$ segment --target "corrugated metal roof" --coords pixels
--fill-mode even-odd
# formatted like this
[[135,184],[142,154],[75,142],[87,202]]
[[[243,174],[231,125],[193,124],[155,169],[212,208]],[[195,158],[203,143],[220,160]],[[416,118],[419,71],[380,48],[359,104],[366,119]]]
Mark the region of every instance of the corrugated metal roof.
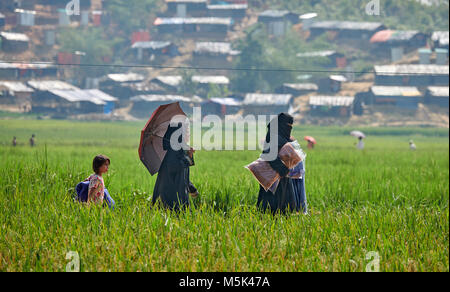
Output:
[[85,93],[91,96],[99,99],[105,102],[117,102],[118,100],[118,99],[100,90],[96,89],[86,89],[88,90],[83,90]]
[[183,80],[183,77],[181,76],[158,76],[153,79],[156,80],[164,84],[168,84],[167,85],[176,87],[180,85]]
[[316,13],[307,13],[302,15],[301,14],[300,19],[304,20],[316,18],[319,15]]
[[49,90],[49,92],[66,100],[70,102],[80,102],[84,101],[93,103],[97,105],[106,105],[106,102],[95,96],[91,95],[88,91],[84,90],[77,89],[75,90],[60,90],[57,89],[53,90]]
[[243,102],[235,98],[221,98],[215,97],[209,99],[211,102],[216,103],[221,105],[232,106],[241,106]]
[[267,17],[278,18],[282,18],[289,14],[290,12],[286,10],[278,11],[280,10],[267,10],[259,14],[259,17]]
[[346,77],[342,75],[331,75],[328,77],[332,80],[340,82],[346,82],[348,81]]
[[282,85],[285,87],[291,88],[295,90],[307,90],[314,91],[318,90],[318,85],[317,85],[313,83],[296,83],[294,84],[290,83],[286,83]]
[[202,103],[204,100],[200,97],[195,95],[195,97],[194,95],[191,99],[191,102],[196,103]]
[[333,50],[325,50],[323,51],[319,51],[309,52],[299,53],[298,52],[297,57],[303,58],[316,57],[326,57],[331,56],[337,53]]
[[292,98],[292,94],[269,94],[253,93],[249,93],[248,95],[247,93],[243,102],[244,105],[258,105],[269,106],[288,105]]
[[371,88],[371,92],[376,96],[402,96],[406,97],[410,96],[414,97],[421,96],[421,94],[417,87],[407,86],[372,86]]
[[61,90],[78,90],[79,88],[68,83],[63,81],[55,80],[30,80],[32,81],[28,81],[28,85],[35,89],[36,90],[40,91]]
[[3,69],[41,69],[56,68],[55,64],[49,63],[30,64],[26,63],[11,63],[7,62],[2,63],[1,59],[0,61],[0,68]]
[[27,35],[21,33],[5,32],[0,32],[0,36],[6,39],[7,40],[12,41],[16,41],[29,42],[30,39],[29,38]]
[[205,17],[204,17],[199,17],[201,18],[157,18],[154,23],[155,26],[164,25],[176,24],[180,25],[185,24],[214,24],[231,26],[232,24],[232,19],[230,18]]
[[32,10],[16,9],[13,11],[16,13],[20,13],[31,14],[36,15],[36,11]]
[[231,43],[223,42],[197,42],[196,44],[195,53],[198,54],[206,53],[215,54],[219,54],[236,55],[240,53],[239,51],[232,50],[231,45]]
[[432,96],[439,97],[449,97],[449,87],[441,86],[431,86],[427,88],[428,93]]
[[207,0],[165,0],[166,3],[207,3]]
[[434,41],[438,41],[440,46],[448,46],[449,44],[449,31],[437,31],[432,34],[432,40]]
[[440,0],[415,0],[418,2],[423,5],[429,6],[433,6],[434,5],[438,6],[442,3],[441,2]]
[[310,28],[317,28],[335,30],[376,30],[383,26],[383,24],[379,22],[363,22],[343,21],[318,21],[311,24]]
[[391,35],[389,41],[402,41],[409,40],[413,38],[418,34],[420,33],[420,32],[416,30],[402,31],[398,30],[394,30]]
[[179,101],[185,102],[189,102],[193,101],[190,98],[182,96],[176,95],[139,95],[134,97],[133,98],[132,96],[131,101],[136,102],[142,101],[147,102],[170,102]]
[[340,106],[347,107],[352,105],[354,100],[354,97],[346,96],[311,96],[309,102],[310,106],[333,106],[337,107]]
[[433,64],[429,65],[417,64],[404,64],[402,65],[386,65],[374,66],[375,73],[378,75],[392,75],[411,74],[434,75],[449,75],[449,65],[437,65]]
[[131,82],[142,81],[146,78],[143,75],[134,73],[129,73],[125,74],[108,74],[107,77],[112,80],[116,82]]
[[0,81],[0,85],[1,87],[5,87],[8,90],[14,92],[34,92],[34,90],[23,83],[22,82],[10,81]]
[[135,91],[152,92],[164,92],[165,90],[165,88],[164,88],[158,84],[153,82],[145,83],[147,82],[139,82],[137,83],[121,83],[120,86],[125,87],[127,87]]
[[134,43],[132,46],[133,49],[139,48],[146,49],[151,49],[156,50],[165,48],[169,47],[172,43],[171,42],[155,41],[141,41]]
[[222,4],[224,5],[219,4],[217,5],[208,5],[207,8],[211,10],[244,10],[248,9],[248,4]]
[[207,84],[215,84],[226,85],[230,83],[230,80],[225,76],[192,76],[192,81],[196,83]]
[[185,20],[185,24],[218,24],[231,26],[233,22],[231,18],[226,18],[208,17],[205,17],[201,18],[188,18]]

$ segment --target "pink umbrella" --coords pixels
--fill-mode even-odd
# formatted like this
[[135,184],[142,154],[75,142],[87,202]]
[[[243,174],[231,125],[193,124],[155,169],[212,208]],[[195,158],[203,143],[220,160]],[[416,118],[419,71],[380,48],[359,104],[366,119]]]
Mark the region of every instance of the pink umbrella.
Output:
[[315,144],[317,144],[316,140],[314,140],[316,139],[310,136],[306,136],[305,135],[304,140],[312,143]]

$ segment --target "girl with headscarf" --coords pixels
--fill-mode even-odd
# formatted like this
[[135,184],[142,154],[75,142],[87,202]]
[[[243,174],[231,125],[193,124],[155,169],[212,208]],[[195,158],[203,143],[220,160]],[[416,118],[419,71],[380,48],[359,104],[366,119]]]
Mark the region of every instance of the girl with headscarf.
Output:
[[[276,159],[268,161],[270,166],[282,177],[274,194],[269,189],[267,193],[261,185],[260,188],[257,205],[264,211],[268,209],[274,214],[278,212],[286,213],[286,211],[293,211],[297,210],[297,201],[294,192],[293,182],[292,179],[287,177],[289,170],[277,155]],[[291,142],[291,134],[293,121],[293,117],[286,113],[282,113],[269,123],[265,143],[263,154],[270,153],[271,147],[276,147],[277,154],[286,143]],[[271,137],[276,140],[271,141]]]
[[172,210],[178,210],[181,208],[189,206],[189,193],[194,197],[198,196],[198,192],[194,185],[190,182],[189,173],[189,167],[194,164],[192,147],[189,151],[184,150],[187,146],[184,141],[184,132],[178,138],[178,145],[182,147],[179,149],[173,149],[173,145],[171,143],[172,135],[182,128],[182,124],[180,123],[175,126],[169,126],[163,138],[163,149],[167,151],[158,173],[153,195],[152,203],[155,204],[157,199],[160,198],[163,205]]

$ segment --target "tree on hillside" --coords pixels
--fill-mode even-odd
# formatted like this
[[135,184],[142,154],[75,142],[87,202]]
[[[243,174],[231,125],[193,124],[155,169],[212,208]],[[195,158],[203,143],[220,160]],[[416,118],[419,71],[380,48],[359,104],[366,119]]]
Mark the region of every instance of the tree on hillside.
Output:
[[392,29],[400,29],[419,30],[426,32],[433,30],[448,30],[449,24],[449,0],[441,0],[438,5],[433,5],[429,6],[421,3],[417,0],[380,0],[380,15],[370,15],[366,14],[366,6],[371,0],[311,0],[307,1],[291,0],[249,0],[249,6],[258,11],[266,9],[285,9],[302,14],[302,13],[315,12],[319,14],[319,19],[326,20],[341,20],[364,21],[379,21],[384,23]]
[[[114,47],[124,40],[118,39],[105,39],[103,31],[101,28],[95,28],[82,29],[66,29],[61,32],[59,38],[59,42],[61,45],[61,51],[73,53],[77,51],[85,53],[85,54],[82,58],[82,64],[105,64],[107,59],[112,59],[114,55]],[[78,72],[81,76],[78,77],[100,77],[108,71],[108,67],[100,67],[88,66],[86,67],[80,67]]]
[[[288,31],[283,37],[275,38],[270,38],[260,26],[255,26],[239,44],[238,49],[242,52],[233,67],[236,69],[233,79],[234,90],[241,92],[251,92],[255,91],[268,92],[272,92],[284,83],[293,82],[298,82],[297,76],[302,75],[302,71],[321,71],[329,60],[325,58],[316,58],[313,60],[305,58],[297,58],[296,55],[301,52],[306,52],[318,50],[326,50],[335,49],[334,45],[325,40],[325,36],[316,38],[314,41],[309,42],[303,41],[295,31]],[[320,76],[323,74],[312,74]]]
[[264,44],[262,40],[263,36],[259,27],[255,27],[254,29],[246,33],[245,39],[240,41],[238,48],[241,52],[241,53],[235,65],[235,69],[239,70],[234,77],[233,83],[236,91],[241,92],[251,92],[259,88],[260,89],[267,87],[263,78],[261,71],[256,71],[253,69],[259,69],[263,68],[267,62],[265,61],[266,56],[264,52]]
[[151,16],[162,10],[161,6],[165,3],[161,0],[110,0],[105,3],[105,9],[112,13],[113,22],[117,24],[121,30],[128,34],[136,30],[148,28],[150,25]]

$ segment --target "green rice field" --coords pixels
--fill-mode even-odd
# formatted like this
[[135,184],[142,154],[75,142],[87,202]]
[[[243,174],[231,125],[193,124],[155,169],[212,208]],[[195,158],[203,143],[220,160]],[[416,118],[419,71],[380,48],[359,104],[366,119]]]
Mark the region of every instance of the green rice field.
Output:
[[[200,197],[192,200],[191,210],[177,214],[151,206],[151,198],[156,176],[151,177],[137,156],[140,132],[146,122],[85,122],[11,119],[0,121],[0,271],[65,271],[70,260],[65,257],[71,251],[79,254],[81,271],[206,271],[249,272],[272,271],[365,271],[370,268],[382,271],[449,271],[449,129],[421,128],[359,128],[368,135],[363,152],[355,149],[356,139],[348,134],[354,128],[336,127],[295,127],[294,134],[306,149],[302,136],[313,135],[319,143],[314,150],[306,150],[306,189],[310,210],[309,215],[277,215],[263,214],[256,209],[258,183],[244,166],[258,158],[260,151],[196,151],[196,164],[191,170],[191,179],[200,191]],[[104,183],[117,203],[114,211],[96,206],[86,206],[73,202],[74,186],[92,173],[92,157],[101,153],[111,157],[111,166]],[[31,134],[36,134],[37,147],[32,148],[27,144]],[[408,142],[412,138],[417,146],[417,151],[410,151]],[[17,136],[19,146],[11,147],[12,136]]]

